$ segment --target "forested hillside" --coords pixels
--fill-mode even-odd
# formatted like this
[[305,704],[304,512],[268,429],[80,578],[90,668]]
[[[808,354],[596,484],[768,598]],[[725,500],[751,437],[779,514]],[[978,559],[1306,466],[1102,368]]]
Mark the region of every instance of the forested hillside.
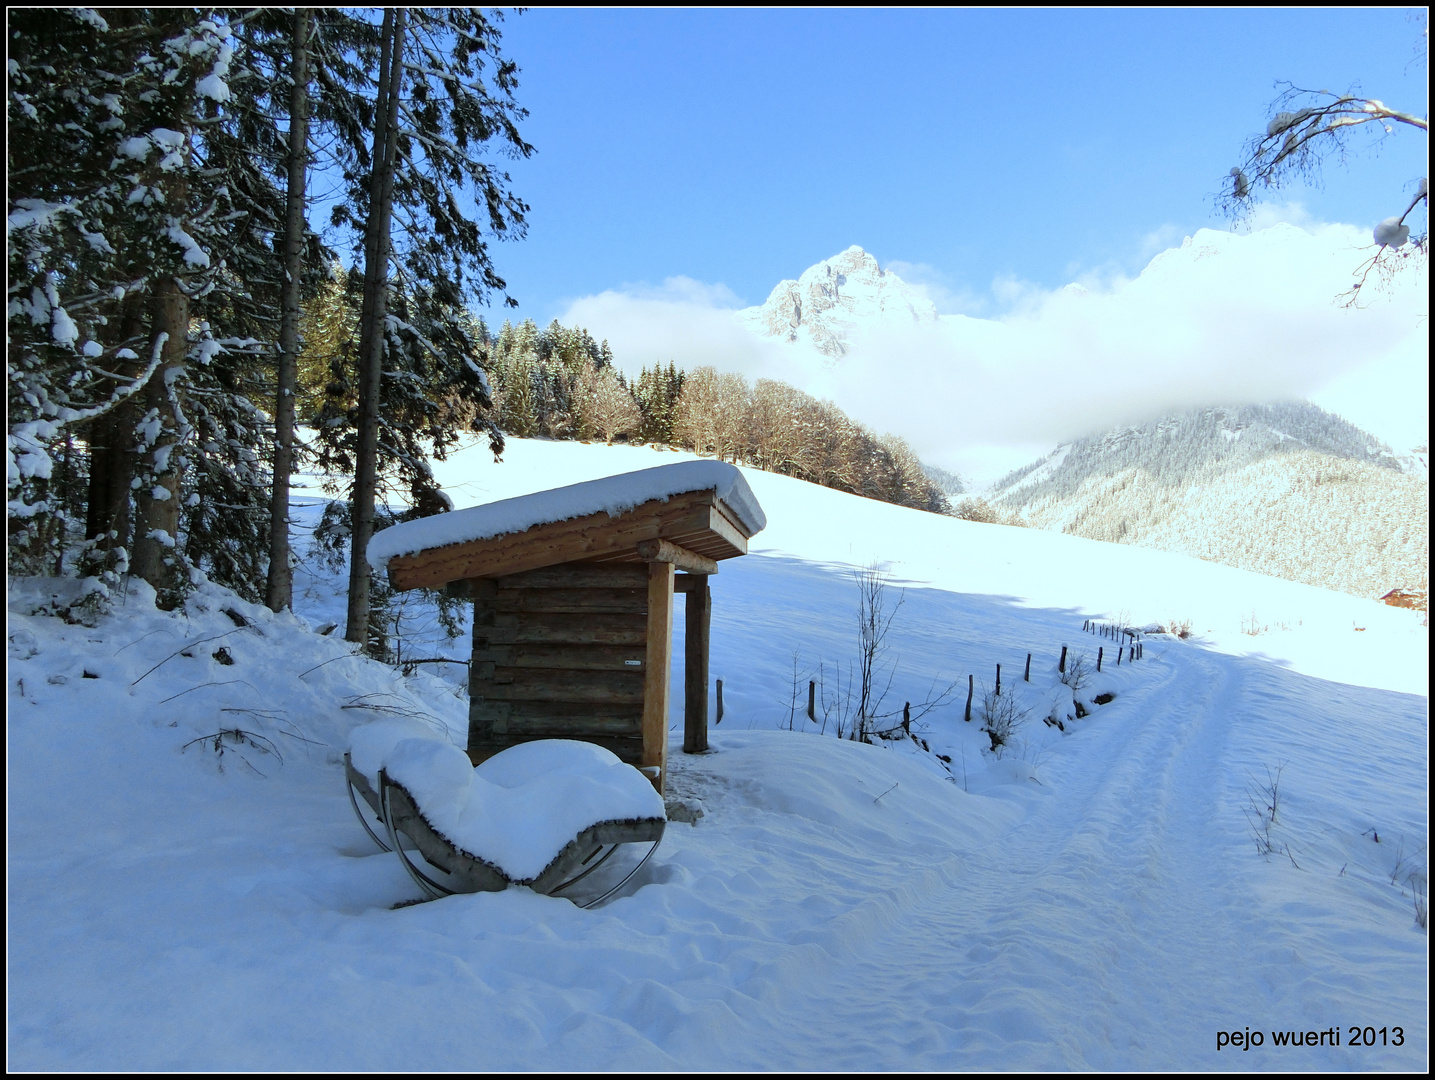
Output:
[[[507,322],[494,334],[481,318],[471,317],[476,362],[489,373],[492,408],[450,392],[438,405],[438,415],[450,433],[486,421],[512,436],[669,445],[817,483],[849,493],[934,512],[947,511],[946,491],[961,490],[959,478],[925,468],[903,439],[876,434],[833,405],[774,379],[749,384],[743,376],[702,366],[686,372],[674,363],[642,370],[637,380],[628,380],[616,366],[607,341],[597,342],[584,328]],[[342,359],[345,337],[319,328],[351,326],[358,312],[341,312],[343,288],[332,284],[309,306],[307,324],[315,328],[304,359],[306,413],[322,426],[325,372]],[[336,269],[336,283],[349,277]]]
[[1140,426],[1079,440],[1000,480],[988,495],[993,506],[1024,524],[1091,538],[1173,551],[1360,596],[1379,597],[1393,589],[1425,592],[1428,573],[1428,481],[1422,473],[1404,471],[1390,450],[1368,434],[1308,403],[1194,410]]

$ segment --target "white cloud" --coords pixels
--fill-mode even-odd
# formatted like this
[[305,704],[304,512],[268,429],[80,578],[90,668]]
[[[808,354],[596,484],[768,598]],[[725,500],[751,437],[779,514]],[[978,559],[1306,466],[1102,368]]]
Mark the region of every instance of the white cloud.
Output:
[[1314,218],[1299,201],[1285,203],[1257,203],[1248,218],[1231,231],[1246,232],[1256,232],[1280,224],[1289,224],[1315,235],[1330,227],[1330,223],[1321,222]]
[[562,324],[586,327],[595,338],[608,340],[620,369],[633,376],[643,367],[672,361],[685,368],[707,365],[751,373],[782,357],[782,345],[757,339],[733,320],[732,314],[740,305],[740,299],[724,284],[709,285],[687,277],[673,277],[656,287],[645,284],[631,285],[572,301],[559,319]]
[[939,322],[862,338],[835,364],[806,348],[754,338],[733,322],[729,290],[676,278],[659,289],[608,292],[573,303],[562,319],[608,339],[624,368],[634,370],[655,360],[780,378],[837,404],[875,429],[903,434],[928,461],[989,478],[1038,446],[1153,417],[1166,409],[1312,396],[1379,436],[1409,445],[1408,433],[1428,428],[1425,282],[1408,274],[1363,310],[1341,309],[1334,298],[1350,286],[1352,270],[1372,251],[1365,229],[1319,223],[1286,206],[1287,221],[1246,235],[1200,230],[1188,245],[1161,252],[1137,278],[1088,276],[1079,288],[1043,289],[1011,279],[994,283],[993,293],[1010,313],[997,320],[946,314]]
[[990,310],[990,300],[963,287],[953,288],[950,276],[927,263],[911,263],[899,260],[883,264],[884,269],[895,274],[919,294],[933,303],[938,311],[944,314],[955,313],[970,315],[980,315]]

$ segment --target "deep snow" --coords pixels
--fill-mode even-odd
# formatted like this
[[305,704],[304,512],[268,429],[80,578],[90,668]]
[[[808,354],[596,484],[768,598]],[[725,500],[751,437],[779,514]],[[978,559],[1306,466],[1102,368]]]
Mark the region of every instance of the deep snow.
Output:
[[[713,676],[724,680],[725,715],[707,756],[671,751],[669,800],[704,812],[696,825],[674,824],[637,886],[596,911],[520,889],[420,903],[394,856],[374,851],[343,795],[341,756],[356,723],[408,715],[461,743],[467,702],[433,664],[405,678],[312,629],[335,620],[342,575],[305,564],[296,614],[278,616],[206,587],[177,614],[157,613],[142,586],[95,629],[35,613],[53,582],[11,582],[8,693],[10,1067],[21,1069],[1097,1068],[1424,1069],[1428,1054],[1427,936],[1413,920],[1411,872],[1424,872],[1428,820],[1427,633],[1414,613],[1168,554],[923,514],[744,469],[770,527],[713,579]],[[800,715],[820,663],[829,705],[855,653],[856,567],[885,562],[892,605],[890,709],[956,680],[960,694],[912,724],[919,739],[859,745],[819,734]],[[476,447],[436,467],[460,507],[687,458],[646,449],[513,440],[501,466]],[[1144,660],[1105,668],[1079,695],[1091,713],[1059,730],[1039,718],[1070,703],[1054,672],[1062,644],[1090,655],[1110,642],[1080,632],[1087,616],[1138,625],[1189,618],[1193,638],[1147,637]],[[1000,759],[962,715],[968,673],[988,687],[1000,662],[1004,693],[1034,710]],[[1249,791],[1282,765],[1274,857],[1257,854],[1248,823]],[[1276,1048],[1270,1032],[1334,1028],[1340,1047]],[[412,651],[463,657],[467,645],[434,637],[414,607]],[[1403,1046],[1349,1047],[1349,1025],[1401,1030]],[[1218,1031],[1265,1030],[1262,1048],[1216,1050]]]

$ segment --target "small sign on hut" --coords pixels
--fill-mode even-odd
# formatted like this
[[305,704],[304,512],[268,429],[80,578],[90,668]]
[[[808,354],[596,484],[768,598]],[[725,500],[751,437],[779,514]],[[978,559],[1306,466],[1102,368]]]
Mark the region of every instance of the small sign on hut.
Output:
[[719,561],[746,554],[748,539],[766,526],[764,514],[737,467],[717,461],[689,461],[606,478],[399,524],[376,534],[367,550],[371,566],[387,573],[394,589],[445,588],[474,600],[468,751],[475,763],[517,744],[537,739],[566,738],[598,743],[648,774],[661,793],[665,777],[674,594],[686,594],[685,752],[707,749],[707,698],[711,594],[708,582]]

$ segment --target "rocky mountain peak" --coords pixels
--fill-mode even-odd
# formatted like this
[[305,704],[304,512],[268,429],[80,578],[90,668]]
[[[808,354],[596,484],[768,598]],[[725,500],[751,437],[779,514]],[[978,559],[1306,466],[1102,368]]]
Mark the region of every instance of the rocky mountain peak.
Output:
[[807,269],[799,278],[780,281],[763,305],[744,309],[736,315],[741,323],[760,336],[810,344],[830,358],[843,356],[857,328],[879,322],[907,322],[937,320],[936,306],[920,292],[878,264],[876,258],[855,244],[844,251]]

